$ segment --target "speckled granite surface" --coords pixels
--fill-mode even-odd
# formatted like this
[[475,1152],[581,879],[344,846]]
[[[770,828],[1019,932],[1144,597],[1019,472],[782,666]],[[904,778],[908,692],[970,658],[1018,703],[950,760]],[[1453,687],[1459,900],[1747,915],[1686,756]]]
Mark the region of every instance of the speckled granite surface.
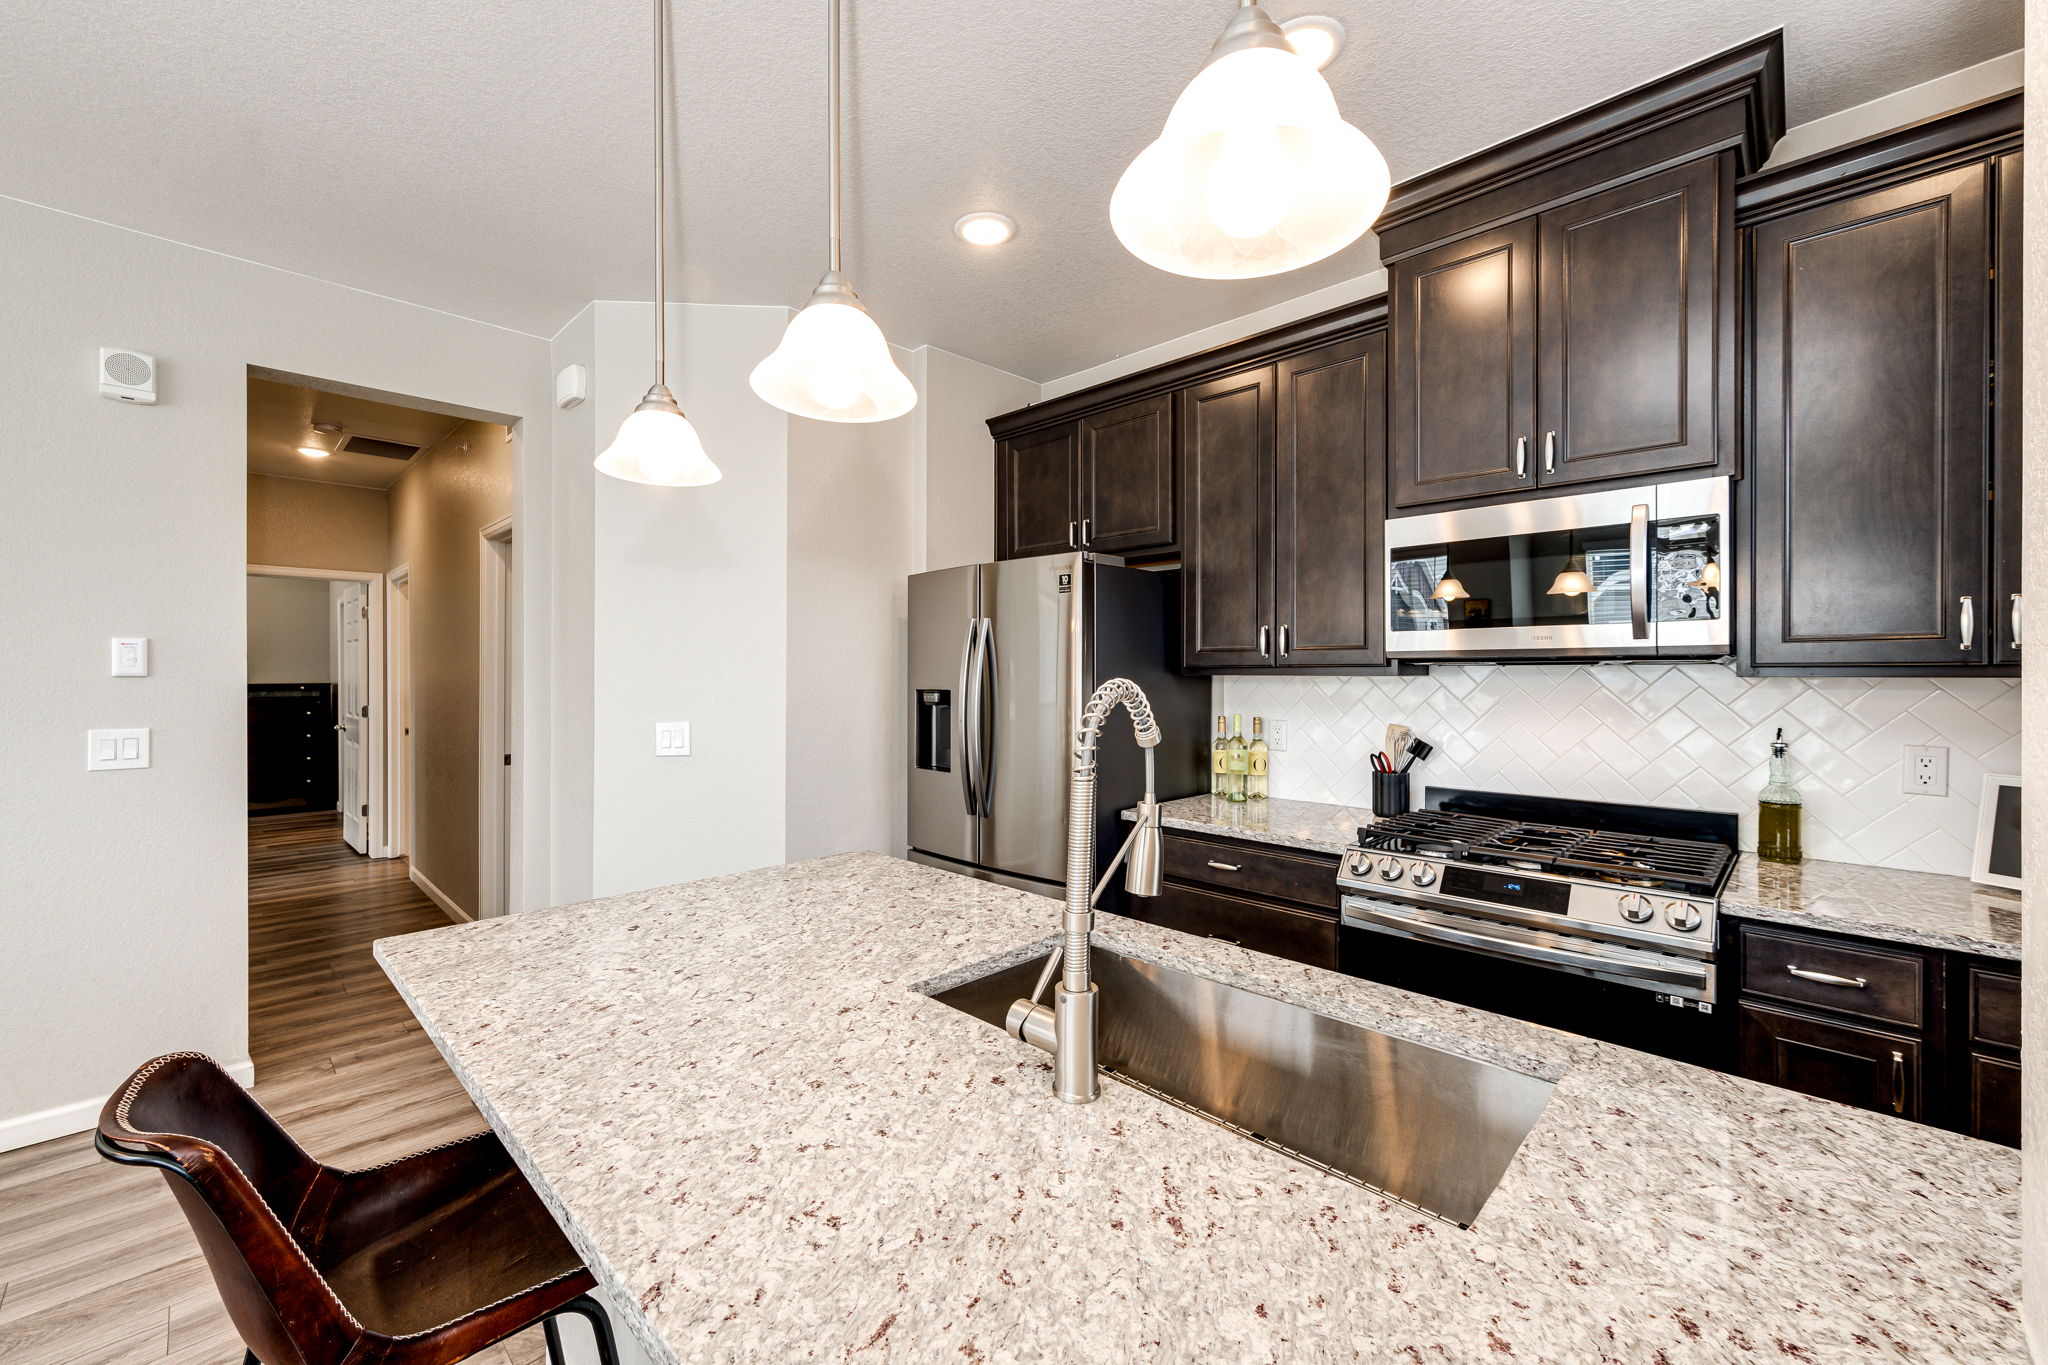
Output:
[[1722,896],[1723,912],[1745,919],[1770,921],[2016,960],[2021,956],[2020,896],[2016,893],[1978,886],[1961,877],[1814,860],[1791,865],[1762,862],[1751,854],[1742,855]]
[[[1895,942],[1950,949],[2015,960],[2020,957],[2020,897],[2015,893],[1977,886],[1965,878],[1811,859],[1796,866],[1762,863],[1752,854],[1743,854],[1720,900],[1724,914],[1739,918],[1772,921]],[[1337,855],[1355,841],[1357,828],[1373,818],[1367,809],[1291,800],[1233,804],[1204,795],[1173,801],[1162,806],[1162,821],[1167,827],[1287,845]]]
[[1205,794],[1163,803],[1160,821],[1169,828],[1208,833],[1337,855],[1356,841],[1358,829],[1373,819],[1369,809],[1284,799],[1232,803]]
[[852,854],[379,942],[379,959],[609,1290],[641,1309],[624,1324],[661,1360],[1100,1361],[1274,1360],[1650,1362],[2024,1359],[2017,1314],[2016,1152],[1108,916],[1104,944],[1486,1057],[1515,1058],[1559,1080],[1548,1106],[1472,1230],[1436,1222],[1285,1159],[1119,1084],[1081,1109],[1053,1102],[1044,1055],[918,992],[1032,952],[1055,928],[1050,901],[871,854]]

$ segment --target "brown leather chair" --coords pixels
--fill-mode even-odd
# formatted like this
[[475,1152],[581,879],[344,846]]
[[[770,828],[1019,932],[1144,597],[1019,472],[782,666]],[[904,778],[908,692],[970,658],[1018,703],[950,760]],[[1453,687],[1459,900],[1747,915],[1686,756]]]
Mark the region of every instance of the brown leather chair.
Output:
[[95,1147],[109,1161],[160,1168],[196,1235],[252,1365],[451,1365],[537,1322],[544,1323],[551,1360],[562,1362],[556,1316],[575,1313],[590,1321],[604,1365],[618,1363],[609,1320],[590,1292],[595,1282],[500,1142],[487,1131],[365,1170],[339,1170],[310,1158],[239,1084],[203,1054],[175,1052],[143,1065],[109,1100],[100,1117]]

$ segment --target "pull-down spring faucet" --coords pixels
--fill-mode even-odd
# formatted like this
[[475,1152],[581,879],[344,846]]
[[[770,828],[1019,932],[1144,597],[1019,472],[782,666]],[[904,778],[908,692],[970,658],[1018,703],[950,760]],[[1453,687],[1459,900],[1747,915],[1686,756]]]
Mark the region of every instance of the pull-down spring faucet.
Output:
[[[1154,755],[1162,736],[1144,691],[1128,679],[1116,678],[1102,684],[1083,707],[1077,727],[1070,774],[1066,900],[1062,921],[1063,941],[1050,956],[1031,996],[1013,1002],[1006,1017],[1010,1034],[1055,1054],[1054,1093],[1062,1101],[1079,1105],[1098,1098],[1096,1063],[1097,990],[1090,977],[1090,940],[1096,903],[1119,864],[1128,859],[1125,888],[1133,895],[1148,897],[1159,895],[1162,859]],[[1145,758],[1146,782],[1133,830],[1098,883],[1095,879],[1094,852],[1098,738],[1110,713],[1120,703],[1127,708]],[[1037,1002],[1052,975],[1064,963],[1052,1008]]]

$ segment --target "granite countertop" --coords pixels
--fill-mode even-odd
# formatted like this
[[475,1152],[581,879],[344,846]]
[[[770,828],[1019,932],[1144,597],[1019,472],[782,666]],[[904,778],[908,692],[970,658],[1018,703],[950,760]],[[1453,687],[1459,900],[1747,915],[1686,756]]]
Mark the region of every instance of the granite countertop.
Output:
[[[1979,886],[1962,877],[1809,859],[1797,865],[1764,863],[1753,854],[1742,854],[1721,897],[1722,912],[1730,917],[1776,922],[1913,945],[1934,947],[2015,960],[2020,958],[2020,898],[2017,893]],[[1232,803],[1203,794],[1163,804],[1162,823],[1169,828],[1254,840],[1336,855],[1355,842],[1357,828],[1373,820],[1370,810],[1325,803],[1290,800]]]
[[1054,902],[874,854],[851,854],[379,941],[377,957],[656,1361],[852,1358],[885,1360],[1497,1360],[1621,1363],[1881,1358],[2019,1361],[2017,1152],[1120,918],[1103,916],[1104,946],[1555,1079],[1557,1089],[1483,1211],[1465,1231],[1308,1168],[1118,1083],[1089,1107],[1054,1102],[1045,1055],[923,994],[1044,951],[1057,927]]

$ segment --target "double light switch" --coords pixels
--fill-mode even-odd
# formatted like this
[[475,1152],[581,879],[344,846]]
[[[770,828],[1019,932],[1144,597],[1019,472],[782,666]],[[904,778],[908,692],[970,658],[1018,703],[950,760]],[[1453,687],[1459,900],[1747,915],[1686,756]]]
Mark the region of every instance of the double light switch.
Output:
[[88,731],[87,769],[93,771],[146,768],[150,766],[150,730],[146,728],[133,729],[104,729]]

